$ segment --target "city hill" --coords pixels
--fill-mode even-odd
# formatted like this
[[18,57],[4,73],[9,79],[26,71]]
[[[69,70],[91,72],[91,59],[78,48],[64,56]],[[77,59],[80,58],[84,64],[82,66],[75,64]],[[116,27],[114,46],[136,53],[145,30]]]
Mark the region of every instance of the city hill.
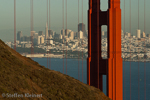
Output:
[[21,100],[29,100],[38,99],[36,98],[10,98],[2,97],[2,93],[15,94],[13,93],[22,94],[28,93],[31,94],[42,94],[42,98],[39,98],[40,99],[38,100],[110,100],[105,94],[98,89],[91,86],[85,84],[69,76],[56,71],[50,70],[40,65],[36,62],[28,58],[22,56],[18,53],[9,47],[2,41],[0,39],[0,100],[10,100],[14,99],[17,100],[23,99]]

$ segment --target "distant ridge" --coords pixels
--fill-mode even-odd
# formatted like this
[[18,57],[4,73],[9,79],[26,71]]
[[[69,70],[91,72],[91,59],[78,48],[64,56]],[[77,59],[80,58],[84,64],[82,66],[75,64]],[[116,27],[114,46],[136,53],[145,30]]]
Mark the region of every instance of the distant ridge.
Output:
[[[28,58],[22,56],[18,53],[9,47],[2,41],[0,39],[0,100],[50,100],[111,100],[106,96],[100,90],[93,87],[85,84],[69,76],[68,76],[56,71],[50,70],[40,65],[36,62]],[[27,98],[23,97],[17,98],[19,97],[8,97],[7,94],[16,94],[14,93],[21,94],[27,94],[25,93],[32,94],[42,94],[42,97],[36,98],[38,97]]]

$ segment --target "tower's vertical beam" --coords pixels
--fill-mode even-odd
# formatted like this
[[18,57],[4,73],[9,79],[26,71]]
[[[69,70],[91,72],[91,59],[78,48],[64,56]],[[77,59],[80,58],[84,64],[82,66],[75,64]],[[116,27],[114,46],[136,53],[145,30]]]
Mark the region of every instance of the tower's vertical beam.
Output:
[[108,53],[109,51],[108,68],[108,95],[111,99],[116,100],[122,100],[123,98],[123,92],[122,92],[123,90],[122,85],[123,87],[122,72],[122,66],[121,49],[121,13],[120,4],[120,0],[110,0],[109,17],[109,48]]
[[[99,63],[98,70],[100,71],[100,66],[103,66],[103,63],[101,63],[102,58],[101,55],[102,52],[101,47],[101,27],[102,23],[101,25],[101,20],[103,20],[103,17],[101,15],[100,4],[100,0],[99,1],[99,52],[98,50],[99,54]],[[101,72],[98,72],[99,78],[98,76],[99,80],[98,79],[99,83],[99,88],[102,92],[103,90],[103,75],[101,74],[99,73]]]
[[[103,11],[105,12],[100,11],[100,0],[89,0],[88,20],[88,49],[87,74],[88,72],[87,79],[87,83],[92,86],[94,86],[102,90],[103,84],[102,85],[103,82],[102,75],[107,75],[107,93],[109,97],[113,100],[122,100],[123,98],[123,88],[122,71],[122,67],[121,48],[121,17],[120,0],[109,0],[109,7],[108,11]],[[108,59],[102,59],[101,54],[101,26],[103,25],[107,25],[108,27],[108,52]]]
[[93,0],[92,3],[92,7],[91,22],[91,61],[90,74],[90,78],[91,76],[90,81],[90,85],[94,86],[98,88],[99,88],[99,48],[100,44],[99,37],[99,18],[100,4],[100,0]]
[[90,84],[90,69],[91,55],[91,21],[92,7],[92,0],[89,0],[89,4],[88,17],[88,52],[87,65],[87,84],[91,85]]

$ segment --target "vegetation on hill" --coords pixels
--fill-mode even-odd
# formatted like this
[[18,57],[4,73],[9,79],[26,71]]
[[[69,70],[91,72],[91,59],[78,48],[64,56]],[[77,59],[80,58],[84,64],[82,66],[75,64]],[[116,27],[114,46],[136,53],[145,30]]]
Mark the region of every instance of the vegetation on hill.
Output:
[[[0,40],[0,100],[21,100],[19,99],[26,100],[32,100],[36,99],[41,100],[111,100],[106,96],[98,89],[91,86],[85,84],[69,76],[61,74],[61,73],[56,71],[50,70],[40,65],[36,62],[28,58],[22,56],[18,53],[6,45],[5,44],[5,43]],[[28,93],[31,94],[42,94],[42,98],[27,98],[23,97],[17,98],[12,98],[2,97],[1,93],[10,94],[15,94],[13,93],[22,94]]]

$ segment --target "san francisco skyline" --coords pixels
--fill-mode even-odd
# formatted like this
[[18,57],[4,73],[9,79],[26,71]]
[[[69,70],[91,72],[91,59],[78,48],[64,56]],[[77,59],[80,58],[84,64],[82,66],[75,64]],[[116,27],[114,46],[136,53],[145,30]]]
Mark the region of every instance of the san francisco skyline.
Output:
[[[1,0],[0,9],[1,16],[0,23],[1,39],[4,40],[10,40],[14,33],[13,29],[14,19],[13,21],[14,15],[14,8],[13,10],[14,5],[13,0],[9,1],[5,0]],[[17,27],[17,31],[24,31],[22,32],[26,35],[29,35],[30,33],[30,0],[16,0],[16,16],[17,20],[16,23]],[[34,31],[38,32],[39,31],[45,31],[45,24],[47,21],[47,0],[34,0],[34,10],[33,8],[34,14],[33,12],[34,20]],[[54,30],[58,35],[63,26],[62,21],[63,21],[62,16],[62,1],[58,0],[51,0],[50,11],[50,20],[51,22],[50,29]],[[78,19],[78,0],[72,0],[70,1],[68,0],[67,3],[67,29],[70,29],[76,32],[77,31]],[[138,24],[138,5],[137,7],[138,2],[136,0],[132,0],[131,15],[131,21],[132,29],[131,34],[136,34],[136,29],[138,29],[137,22]],[[140,2],[140,4],[139,19],[141,32],[145,31],[144,30],[144,4],[141,0]],[[129,2],[130,4],[129,0],[126,0],[125,3],[126,4],[125,7],[125,31],[128,32],[129,32],[129,9],[130,7]],[[85,25],[87,31],[87,18],[88,4],[88,0],[83,0],[83,22]],[[150,14],[148,14],[148,5],[150,2],[150,1],[147,0],[146,3],[146,12],[147,12],[145,16],[146,16],[146,32],[144,33],[148,34],[150,33],[150,29],[147,27],[150,26],[150,20],[148,19],[150,16]],[[79,0],[80,1],[79,6],[79,23],[82,23],[82,0]],[[121,1],[122,17],[122,29],[124,29],[124,2],[123,0]],[[106,10],[107,6],[102,5],[107,3],[107,0],[102,0],[101,6],[103,6],[101,8],[102,10]],[[66,27],[66,23],[64,23],[64,30]],[[66,21],[65,19],[66,15],[64,15],[64,22]],[[63,14],[66,14],[65,7],[64,9],[65,13]],[[66,7],[65,2],[64,5]],[[106,30],[105,28],[104,32]],[[8,35],[10,36],[9,38]]]

